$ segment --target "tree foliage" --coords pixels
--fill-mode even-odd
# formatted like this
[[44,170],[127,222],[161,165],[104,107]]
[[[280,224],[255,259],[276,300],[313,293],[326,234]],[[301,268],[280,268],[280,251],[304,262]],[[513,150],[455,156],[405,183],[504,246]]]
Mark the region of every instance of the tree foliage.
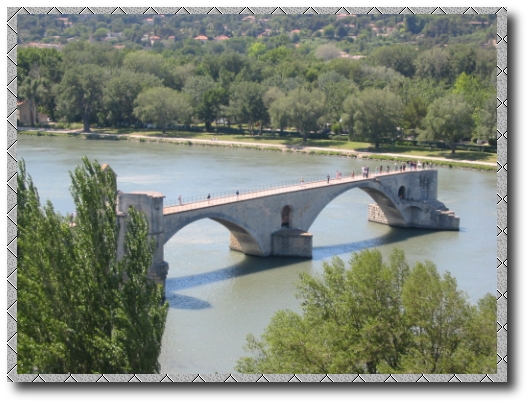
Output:
[[394,46],[387,46],[376,49],[370,56],[370,60],[372,60],[375,65],[382,66],[393,69],[406,77],[412,77],[415,72],[415,59],[417,56],[417,51],[412,47],[400,45],[396,45]]
[[398,135],[399,131],[398,127],[402,125],[403,109],[401,99],[395,94],[388,91],[376,89],[366,89],[360,93],[349,96],[344,102],[344,107],[345,113],[342,119],[350,129],[350,137],[354,134],[369,138],[372,143],[378,148],[381,141],[386,138],[392,138]]
[[430,140],[440,140],[445,142],[451,146],[452,154],[455,154],[456,142],[462,139],[471,137],[473,131],[474,125],[471,108],[466,102],[461,94],[451,94],[434,101],[428,108],[427,114],[423,121],[424,130],[420,134],[421,139]]
[[[248,126],[252,132],[255,124],[270,121],[270,105],[256,107],[259,103],[246,83],[262,86],[262,92],[275,86],[285,94],[300,88],[309,91],[318,89],[325,94],[325,115],[317,124],[323,134],[347,112],[343,107],[345,98],[356,89],[382,89],[397,94],[405,106],[418,107],[414,100],[421,99],[427,108],[435,99],[453,91],[462,94],[473,109],[473,137],[486,139],[492,117],[484,103],[496,90],[495,16],[419,16],[351,16],[338,18],[323,15],[310,18],[292,15],[258,20],[252,23],[240,16],[212,16],[202,19],[195,16],[155,18],[150,25],[145,18],[132,16],[85,19],[70,16],[67,24],[48,16],[22,16],[17,81],[20,95],[31,104],[33,115],[39,110],[47,112],[53,120],[55,111],[68,122],[84,120],[85,131],[97,120],[98,125],[132,125],[131,102],[138,93],[137,83],[131,75],[155,76],[160,82],[147,87],[164,87],[190,94],[193,99],[189,123],[203,122],[209,131],[214,120],[223,117],[225,122]],[[45,42],[59,42],[65,46],[61,50],[24,47],[27,43],[41,38]],[[411,109],[407,123],[411,134],[419,132],[417,110]],[[108,41],[88,41],[108,31],[112,33]],[[87,66],[97,66],[91,80],[85,81]],[[246,91],[246,97],[232,90],[233,85]],[[195,40],[196,35],[206,35],[210,39],[203,41]],[[105,90],[103,103],[98,88],[101,84]],[[149,39],[156,35],[162,39],[152,44]],[[219,35],[228,36],[223,40],[211,40]],[[350,81],[336,80],[338,74]],[[26,80],[31,73],[36,80]],[[250,101],[254,106],[244,107]]]
[[299,88],[292,91],[283,99],[281,99],[281,105],[286,108],[287,120],[290,124],[298,129],[302,136],[305,143],[310,132],[315,131],[319,128],[319,124],[326,113],[325,102],[325,96],[322,92],[315,90],[311,92],[307,90]]
[[263,87],[258,83],[243,81],[241,82],[235,82],[230,89],[230,102],[229,106],[233,116],[234,116],[241,122],[248,123],[248,130],[253,133],[254,129],[254,125],[257,121],[266,119],[267,111],[263,99]]
[[119,226],[117,220],[115,203],[117,195],[115,178],[111,171],[103,171],[97,162],[91,163],[84,157],[83,164],[71,174],[71,191],[76,205],[76,216],[65,216],[56,213],[50,201],[41,207],[37,190],[26,170],[24,162],[19,163],[17,198],[18,210],[18,373],[159,373],[158,359],[167,311],[167,304],[162,305],[162,289],[146,277],[151,262],[153,246],[147,239],[147,223],[144,217],[134,210],[130,209],[125,240],[125,256],[121,261],[116,260]]
[[134,103],[135,105],[133,112],[136,117],[145,123],[153,123],[162,128],[164,134],[168,125],[175,122],[187,123],[191,116],[193,111],[189,98],[187,95],[166,87],[157,87],[147,89],[138,95]]
[[455,279],[447,272],[441,277],[432,262],[418,263],[411,269],[406,261],[404,251],[394,250],[386,264],[378,250],[368,250],[353,254],[347,270],[343,261],[335,257],[330,264],[325,263],[322,276],[300,275],[299,296],[302,300],[302,314],[288,310],[276,312],[260,340],[249,334],[246,349],[255,356],[239,358],[236,369],[242,373],[426,373],[493,373],[496,366],[496,298],[488,293],[475,307],[469,304],[464,293],[458,290]]
[[103,103],[107,114],[106,118],[115,125],[120,124],[125,124],[129,125],[133,123],[133,118],[134,103],[138,95],[143,91],[149,88],[162,86],[162,81],[157,77],[148,73],[138,73],[126,69],[122,69],[113,74],[105,86],[104,91]]
[[444,49],[438,48],[432,48],[421,53],[416,60],[416,72],[420,78],[432,78],[438,80],[451,80],[452,74],[450,56]]
[[65,117],[70,120],[79,114],[82,118],[84,132],[90,132],[90,123],[92,114],[101,108],[103,100],[103,95],[107,72],[102,68],[96,65],[87,64],[70,68],[65,72],[59,88],[60,100],[60,110]]

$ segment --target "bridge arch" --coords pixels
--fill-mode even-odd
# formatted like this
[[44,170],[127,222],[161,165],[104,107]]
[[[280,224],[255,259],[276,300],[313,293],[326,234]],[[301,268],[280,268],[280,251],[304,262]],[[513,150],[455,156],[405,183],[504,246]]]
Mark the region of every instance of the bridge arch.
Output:
[[348,183],[341,187],[336,187],[334,191],[328,194],[328,198],[321,200],[320,204],[315,204],[313,211],[306,216],[306,221],[301,229],[308,230],[319,215],[329,203],[339,196],[353,189],[357,188],[367,193],[380,208],[388,219],[390,225],[395,226],[406,227],[407,223],[406,214],[403,209],[400,199],[394,188],[392,189],[375,180],[366,180],[368,181],[357,183]]
[[230,233],[230,248],[252,255],[261,256],[266,256],[266,249],[259,232],[253,229],[251,225],[245,223],[239,218],[235,218],[223,212],[210,211],[212,212],[200,212],[183,217],[176,215],[164,215],[164,244],[168,242],[176,233],[188,225],[202,219],[210,219],[224,226]]

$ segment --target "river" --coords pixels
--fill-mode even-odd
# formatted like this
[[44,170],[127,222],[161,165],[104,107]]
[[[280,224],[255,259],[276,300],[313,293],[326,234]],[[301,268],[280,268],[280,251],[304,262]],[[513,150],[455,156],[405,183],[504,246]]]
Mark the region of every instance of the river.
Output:
[[[438,176],[438,198],[461,218],[459,232],[398,229],[367,221],[368,206],[373,200],[361,190],[354,189],[336,198],[325,208],[309,230],[313,235],[313,260],[273,257],[265,258],[251,257],[228,249],[229,233],[222,225],[207,219],[190,224],[174,236],[165,246],[165,260],[170,264],[165,294],[170,304],[160,359],[162,373],[233,373],[237,358],[247,354],[243,349],[247,333],[261,334],[275,311],[282,309],[299,310],[299,302],[295,296],[300,273],[320,274],[323,261],[330,261],[335,254],[347,262],[352,253],[367,248],[380,248],[385,260],[394,248],[403,249],[410,264],[431,259],[440,272],[449,271],[457,280],[459,288],[468,294],[470,302],[474,303],[486,293],[496,294],[496,181],[496,173],[440,168]],[[176,200],[180,193],[183,198],[224,192],[327,174],[360,172],[361,166],[368,164],[374,170],[376,162],[339,157],[210,147],[44,137],[18,135],[17,156],[25,160],[27,169],[38,189],[41,200],[50,199],[58,211],[65,213],[75,211],[69,191],[69,172],[81,163],[82,156],[110,165],[118,176],[118,188],[123,191],[160,191],[170,200]]]

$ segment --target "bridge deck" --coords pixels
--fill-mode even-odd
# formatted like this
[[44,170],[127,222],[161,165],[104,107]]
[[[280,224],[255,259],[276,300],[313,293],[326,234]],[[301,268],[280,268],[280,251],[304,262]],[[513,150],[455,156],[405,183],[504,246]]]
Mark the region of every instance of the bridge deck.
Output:
[[[238,196],[234,194],[211,198],[210,200],[206,199],[192,202],[167,206],[163,207],[163,214],[168,215],[176,213],[227,204],[260,198],[267,196],[290,193],[306,189],[319,188],[348,183],[360,182],[377,177],[398,176],[415,170],[407,170],[403,172],[399,171],[391,171],[387,173],[378,174],[374,173],[369,173],[368,179],[361,175],[357,175],[353,178],[349,176],[338,178],[330,178],[329,183],[326,179],[294,184],[257,191],[241,193]],[[433,169],[424,169],[426,171]]]

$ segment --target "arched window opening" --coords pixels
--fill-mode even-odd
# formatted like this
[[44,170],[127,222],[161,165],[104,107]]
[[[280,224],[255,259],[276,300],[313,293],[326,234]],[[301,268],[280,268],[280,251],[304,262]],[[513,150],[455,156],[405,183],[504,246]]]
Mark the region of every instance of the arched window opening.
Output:
[[291,227],[292,213],[292,207],[288,206],[285,206],[282,211],[281,214],[281,227],[284,228],[289,228]]
[[404,186],[401,186],[398,191],[398,196],[400,199],[404,199],[405,198],[405,194],[406,190]]

